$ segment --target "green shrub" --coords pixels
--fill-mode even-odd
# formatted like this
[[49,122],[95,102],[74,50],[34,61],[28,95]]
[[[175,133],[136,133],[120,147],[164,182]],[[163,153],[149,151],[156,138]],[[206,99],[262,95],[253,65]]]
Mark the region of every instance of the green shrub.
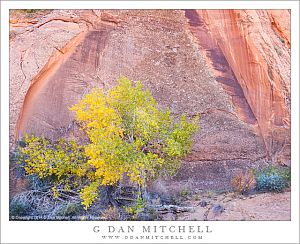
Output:
[[40,9],[23,9],[19,11],[22,11],[20,12],[29,13],[34,13],[40,11]]
[[181,196],[179,197],[186,198],[190,195],[190,192],[186,189],[185,188],[181,190],[179,194]]
[[39,16],[40,15],[44,15],[48,14],[54,10],[50,9],[12,9],[10,12],[10,14],[18,16],[21,14],[23,17],[28,18],[34,18]]
[[14,201],[10,203],[9,212],[10,216],[24,216],[28,215],[28,214],[30,210],[30,205],[25,203],[17,202]]
[[146,201],[142,199],[144,198],[138,197],[136,200],[135,204],[134,204],[130,206],[125,207],[125,211],[129,214],[133,216],[134,219],[140,212],[144,210],[146,206]]
[[72,140],[68,141],[61,138],[56,141],[52,141],[43,137],[40,138],[33,135],[30,136],[25,134],[25,140],[26,146],[18,146],[19,160],[17,163],[23,170],[24,174],[28,177],[31,188],[36,189],[51,188],[54,198],[59,198],[59,190],[63,190],[67,191],[71,189],[74,191],[84,182],[88,181],[89,175],[89,166],[86,164],[87,158],[84,153],[84,147]]
[[271,165],[260,170],[256,170],[254,174],[255,174],[256,182],[256,189],[260,191],[270,191],[279,192],[284,191],[282,190],[290,185],[291,175],[290,168],[286,167],[282,167]]
[[75,216],[79,214],[80,210],[81,210],[79,205],[75,203],[69,203],[65,205],[58,211],[57,215],[60,216]]
[[254,174],[256,178],[257,178],[262,175],[266,175],[271,176],[269,175],[274,175],[274,174],[279,176],[285,181],[289,184],[290,184],[291,178],[291,171],[289,167],[282,167],[271,165],[269,166],[259,170],[254,171]]
[[256,186],[259,191],[268,191],[281,192],[287,186],[287,182],[281,176],[277,174],[273,174],[267,175],[268,174],[263,174],[256,178]]

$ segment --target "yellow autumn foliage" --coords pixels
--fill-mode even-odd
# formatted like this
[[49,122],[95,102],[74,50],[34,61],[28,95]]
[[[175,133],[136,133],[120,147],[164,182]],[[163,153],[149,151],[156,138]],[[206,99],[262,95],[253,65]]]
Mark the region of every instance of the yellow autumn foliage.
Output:
[[[132,182],[143,187],[147,179],[174,173],[179,169],[181,159],[189,152],[192,144],[192,135],[198,130],[199,118],[197,117],[190,122],[184,114],[177,121],[171,116],[171,112],[167,109],[159,109],[149,90],[144,90],[141,82],[133,83],[125,77],[121,77],[115,87],[108,91],[97,88],[94,89],[76,104],[69,109],[75,113],[75,118],[85,132],[91,142],[86,145],[78,145],[74,142],[67,142],[63,140],[54,147],[45,138],[26,137],[26,147],[21,149],[25,157],[25,169],[27,174],[37,174],[41,178],[47,177],[51,175],[56,177],[56,184],[67,183],[68,187],[72,187],[72,182],[85,182],[80,191],[82,203],[87,209],[97,199],[99,186],[116,185],[127,175]],[[54,187],[52,192],[57,194]]]

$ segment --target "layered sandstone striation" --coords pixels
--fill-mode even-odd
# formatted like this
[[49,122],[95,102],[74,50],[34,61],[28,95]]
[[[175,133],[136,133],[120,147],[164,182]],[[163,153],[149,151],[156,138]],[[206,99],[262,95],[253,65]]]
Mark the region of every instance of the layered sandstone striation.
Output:
[[[290,127],[290,46],[288,12],[276,10],[268,11],[214,10],[56,10],[44,16],[28,21],[23,25],[15,21],[11,21],[11,30],[16,33],[10,44],[10,139],[11,145],[26,132],[46,136],[54,139],[60,136],[70,135],[77,136],[73,129],[74,114],[67,108],[75,103],[94,87],[110,89],[121,74],[135,81],[140,79],[145,87],[149,88],[161,107],[169,107],[175,117],[184,112],[190,117],[201,114],[200,132],[195,136],[191,154],[185,160],[183,168],[172,181],[173,188],[188,187],[203,189],[222,189],[230,187],[230,179],[236,170],[259,166],[265,158],[279,160],[283,163],[289,163]],[[160,180],[152,185],[156,190],[166,191],[170,190],[169,181]]]
[[[268,158],[283,163],[289,160],[290,140],[290,29],[290,14],[288,10],[202,10],[198,10],[199,18],[203,20],[210,35],[221,51],[238,81],[247,102],[258,124],[258,129],[264,141],[265,146]],[[200,47],[204,46],[200,40]]]

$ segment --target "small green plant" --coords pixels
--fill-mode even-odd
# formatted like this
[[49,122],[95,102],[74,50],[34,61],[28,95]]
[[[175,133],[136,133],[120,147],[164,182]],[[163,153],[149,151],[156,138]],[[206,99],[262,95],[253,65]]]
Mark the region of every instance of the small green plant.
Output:
[[135,204],[130,206],[126,206],[125,209],[125,211],[129,214],[133,216],[134,219],[140,212],[144,210],[146,206],[146,202],[145,201],[142,197],[138,197],[136,200]]
[[187,198],[189,194],[189,191],[188,190],[184,188],[184,189],[181,190],[179,194],[180,194],[180,197],[185,198]]
[[155,209],[150,207],[151,208],[147,208],[147,213],[149,214],[149,218],[152,220],[159,220],[159,216],[157,212],[156,213]]
[[25,203],[17,202],[11,202],[10,205],[9,210],[10,216],[25,216],[29,213],[30,209],[30,205]]
[[195,195],[193,195],[192,199],[195,201],[199,201],[200,200],[200,196],[197,194]]
[[21,9],[20,12],[29,13],[35,13],[41,10],[39,9]]
[[261,176],[257,178],[257,189],[261,191],[270,191],[281,192],[287,185],[286,181],[280,176],[276,174],[271,174],[273,175],[261,175]]
[[259,191],[270,191],[279,192],[284,191],[282,190],[290,185],[291,174],[290,169],[291,168],[276,167],[272,165],[255,172],[256,182],[257,182],[256,187]]
[[289,167],[278,167],[271,165],[267,167],[262,169],[262,170],[255,172],[256,175],[263,174],[269,175],[276,174],[278,175],[288,182],[290,182],[291,178],[291,171]]
[[207,198],[211,198],[214,197],[215,193],[212,191],[207,191],[205,195],[206,195]]
[[78,204],[74,203],[69,203],[65,205],[60,209],[60,210],[57,215],[62,216],[74,216],[78,215],[78,214],[80,211],[80,206]]

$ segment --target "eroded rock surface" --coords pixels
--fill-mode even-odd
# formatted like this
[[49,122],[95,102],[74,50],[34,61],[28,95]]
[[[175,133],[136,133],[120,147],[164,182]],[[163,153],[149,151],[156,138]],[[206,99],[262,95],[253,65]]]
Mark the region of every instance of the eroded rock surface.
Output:
[[290,60],[288,11],[281,14],[275,11],[202,10],[54,10],[50,14],[22,23],[16,20],[11,21],[11,30],[16,34],[10,43],[10,139],[11,145],[26,132],[53,138],[64,135],[72,125],[75,116],[67,108],[75,103],[94,87],[111,88],[122,74],[135,81],[140,79],[145,87],[149,88],[161,107],[169,107],[175,117],[182,113],[186,113],[190,117],[201,114],[201,130],[195,137],[192,151],[186,159],[178,175],[170,181],[161,180],[152,184],[153,190],[166,191],[183,184],[201,189],[221,189],[230,188],[230,179],[235,171],[241,168],[258,167],[266,157],[288,164],[290,159],[290,107]]
[[221,50],[241,87],[247,102],[258,123],[258,129],[263,140],[268,158],[283,163],[289,160],[290,148],[290,26],[290,14],[288,10],[198,10],[199,17],[204,20],[211,36]]

